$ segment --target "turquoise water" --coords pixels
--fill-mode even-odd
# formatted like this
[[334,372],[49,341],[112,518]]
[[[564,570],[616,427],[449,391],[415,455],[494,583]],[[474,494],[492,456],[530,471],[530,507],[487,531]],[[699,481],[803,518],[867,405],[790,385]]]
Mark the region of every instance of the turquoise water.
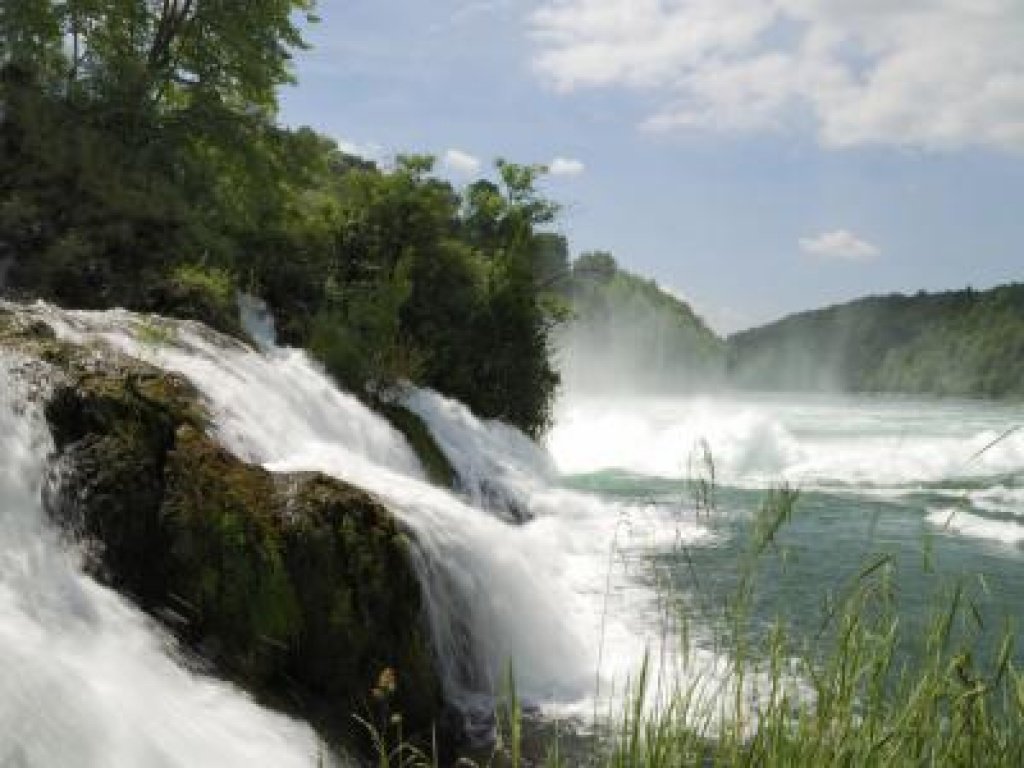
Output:
[[[763,640],[774,623],[781,622],[794,642],[811,645],[819,639],[827,599],[841,596],[867,565],[885,555],[905,650],[913,655],[936,605],[947,605],[951,589],[960,582],[976,606],[983,629],[979,650],[996,646],[1004,626],[1018,624],[1024,604],[1024,430],[1024,404],[881,397],[731,395],[720,397],[636,399],[592,398],[565,402],[548,444],[567,486],[608,499],[671,511],[681,523],[702,525],[712,534],[701,546],[675,545],[665,531],[652,531],[648,549],[631,552],[633,577],[677,598],[699,643],[713,647],[725,623],[724,609],[736,595],[740,576],[749,568],[753,522],[770,489],[784,484],[800,492],[792,518],[757,561],[754,598],[748,613],[756,636]],[[695,479],[712,479],[704,455],[705,444],[715,464],[711,510],[695,510]]]

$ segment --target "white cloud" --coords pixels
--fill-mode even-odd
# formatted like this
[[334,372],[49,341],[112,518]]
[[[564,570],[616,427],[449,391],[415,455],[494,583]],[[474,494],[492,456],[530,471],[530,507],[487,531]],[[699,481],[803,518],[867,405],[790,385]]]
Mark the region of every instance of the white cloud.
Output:
[[960,148],[971,144],[1024,152],[1024,2],[1015,0],[545,0],[530,18],[538,48],[534,67],[556,89],[567,91],[585,87],[623,87],[644,91],[659,104],[643,123],[651,129],[788,130],[811,124],[824,146],[843,146],[878,143],[930,148]]
[[477,174],[481,168],[481,161],[476,157],[463,151],[456,149],[448,149],[444,154],[442,158],[443,165],[450,170],[460,175],[471,176]]
[[548,167],[549,173],[553,176],[564,176],[569,177],[581,175],[585,170],[585,165],[581,160],[568,158],[557,157],[550,162]]
[[379,144],[371,142],[364,143],[352,141],[342,138],[336,138],[335,141],[338,147],[342,152],[375,162],[379,162],[383,160],[385,155],[384,148]]
[[826,232],[816,236],[800,238],[799,245],[802,251],[810,255],[827,260],[832,260],[860,262],[873,260],[880,255],[880,249],[875,245],[863,239],[844,229],[840,229],[830,232]]

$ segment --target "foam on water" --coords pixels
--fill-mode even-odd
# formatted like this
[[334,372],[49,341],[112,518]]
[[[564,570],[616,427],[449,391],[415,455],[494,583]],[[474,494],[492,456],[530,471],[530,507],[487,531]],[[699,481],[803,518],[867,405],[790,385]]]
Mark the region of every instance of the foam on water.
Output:
[[319,747],[310,727],[264,709],[232,686],[189,672],[178,660],[174,644],[137,607],[85,576],[74,553],[63,546],[42,513],[41,498],[47,459],[52,447],[45,425],[15,369],[24,363],[0,354],[0,766],[160,767],[223,766],[314,766]]
[[1004,485],[997,485],[989,488],[968,491],[966,496],[972,506],[985,512],[1004,514],[1024,519],[1024,488],[1008,487]]
[[714,458],[718,474],[724,481],[741,486],[762,486],[784,480],[803,485],[837,484],[894,487],[968,477],[986,478],[1024,471],[1024,432],[1004,434],[1014,424],[998,421],[999,416],[1023,418],[1023,413],[993,413],[989,418],[977,419],[977,404],[959,409],[957,405],[906,401],[838,401],[812,397],[781,399],[736,396],[640,400],[566,399],[547,443],[559,470],[573,475],[616,468],[656,477],[686,477],[695,447],[705,440]]
[[717,465],[730,476],[775,476],[805,456],[796,440],[779,424],[752,410],[742,410],[723,418],[707,403],[698,402],[684,414],[674,419],[656,406],[649,412],[616,409],[605,404],[585,404],[564,407],[548,440],[548,446],[560,471],[567,474],[578,474],[609,469],[627,470],[649,476],[684,477],[689,470],[691,457],[701,441],[707,441]]
[[[611,503],[552,485],[550,461],[522,434],[502,424],[477,420],[464,408],[433,393],[410,391],[404,402],[422,416],[459,471],[463,493],[458,496],[429,484],[404,437],[352,396],[337,390],[322,370],[300,351],[275,349],[263,355],[191,323],[164,321],[119,311],[100,313],[64,312],[42,305],[32,309],[61,335],[81,341],[98,341],[187,376],[208,399],[219,438],[238,455],[275,471],[318,470],[365,488],[386,502],[414,534],[414,562],[425,594],[430,626],[449,698],[466,703],[498,690],[507,664],[514,663],[518,690],[528,700],[558,711],[590,711],[598,682],[609,691],[613,681],[636,671],[648,647],[660,658],[664,636],[656,594],[630,571],[613,563],[611,554],[641,541],[704,543],[712,541],[702,526],[661,509]],[[531,522],[513,525],[483,497],[496,495],[521,505]],[[146,325],[160,322],[168,343],[144,344]],[[701,656],[701,673],[722,667],[721,660],[711,654]]]
[[930,509],[926,518],[929,523],[943,531],[969,537],[1012,546],[1024,545],[1024,524],[1009,520],[992,519],[954,508]]

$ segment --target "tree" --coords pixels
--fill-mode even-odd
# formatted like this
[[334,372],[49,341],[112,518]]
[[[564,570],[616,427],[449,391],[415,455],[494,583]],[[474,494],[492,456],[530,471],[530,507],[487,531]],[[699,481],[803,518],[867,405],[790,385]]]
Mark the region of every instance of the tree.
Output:
[[291,203],[301,183],[290,163],[300,142],[273,124],[277,88],[291,78],[290,56],[302,43],[296,14],[311,14],[312,0],[7,0],[0,10],[0,139],[4,146],[0,203],[0,237],[23,256],[12,277],[66,303],[106,303],[116,293],[124,305],[149,307],[148,285],[174,261],[215,262],[236,271],[242,247],[258,229],[270,233],[288,228],[280,221],[296,211]]
[[290,55],[303,46],[296,19],[311,12],[312,0],[7,0],[0,16],[3,111],[0,115],[0,251],[23,254],[10,275],[19,286],[69,305],[97,307],[113,305],[223,319],[234,285],[262,292],[276,312],[283,341],[310,347],[346,386],[369,396],[402,377],[462,399],[482,416],[502,418],[535,435],[545,426],[557,379],[548,361],[548,331],[560,316],[552,287],[567,268],[568,248],[564,238],[545,230],[559,209],[535,188],[545,167],[497,161],[497,182],[479,180],[462,193],[434,175],[433,156],[399,155],[391,172],[352,158],[310,129],[284,130],[275,124],[276,89],[291,78]]

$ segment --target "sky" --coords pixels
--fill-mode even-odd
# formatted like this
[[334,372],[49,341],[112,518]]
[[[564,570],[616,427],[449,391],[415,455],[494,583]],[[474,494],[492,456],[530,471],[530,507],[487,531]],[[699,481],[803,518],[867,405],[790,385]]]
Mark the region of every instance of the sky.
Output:
[[542,190],[564,206],[557,228],[569,237],[572,251],[611,250],[622,267],[649,277],[689,302],[720,332],[729,333],[786,315],[870,294],[989,286],[1024,278],[1024,27],[1022,0],[418,0],[319,0],[319,21],[306,31],[312,48],[296,55],[297,84],[281,93],[281,120],[290,126],[311,125],[349,151],[386,163],[398,152],[428,152],[439,158],[439,171],[458,185],[492,173],[495,158],[549,166]]

